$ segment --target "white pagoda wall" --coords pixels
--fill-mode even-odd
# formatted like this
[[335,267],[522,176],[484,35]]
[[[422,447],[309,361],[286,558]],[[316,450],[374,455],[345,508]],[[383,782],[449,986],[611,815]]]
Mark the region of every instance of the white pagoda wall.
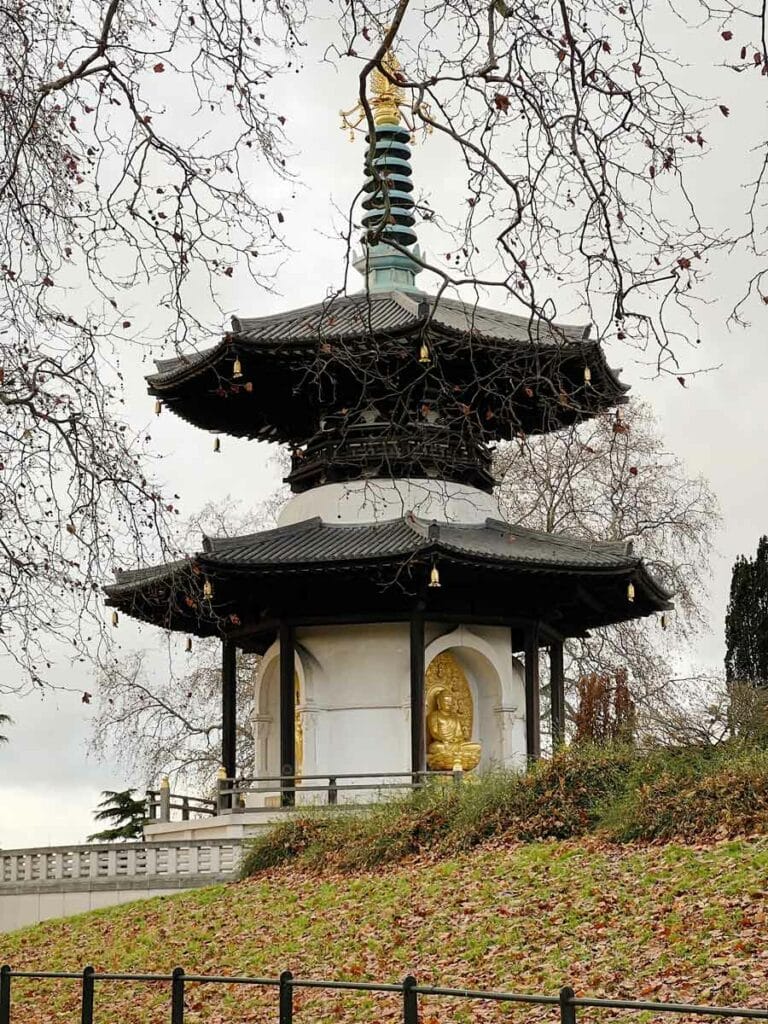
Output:
[[[301,698],[298,708],[304,728],[302,775],[410,772],[410,636],[408,623],[308,627],[296,629],[296,662]],[[495,765],[522,765],[525,760],[524,682],[522,664],[512,655],[510,632],[507,628],[474,626],[449,629],[426,623],[426,666],[441,651],[452,650],[465,670],[472,692],[475,710],[473,738],[484,746],[480,770]],[[254,774],[259,777],[279,775],[279,644],[275,644],[265,655],[256,679],[255,712],[256,758]]]
[[440,480],[406,479],[375,479],[326,484],[292,496],[283,508],[278,518],[278,525],[282,527],[317,517],[330,524],[377,522],[403,517],[409,511],[420,519],[471,524],[484,523],[487,518],[502,519],[496,498],[475,487]]

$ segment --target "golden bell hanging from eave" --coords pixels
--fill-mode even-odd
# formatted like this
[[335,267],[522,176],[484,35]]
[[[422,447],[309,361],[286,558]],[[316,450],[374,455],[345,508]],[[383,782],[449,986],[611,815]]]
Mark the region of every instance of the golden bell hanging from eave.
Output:
[[635,588],[634,583],[630,581],[627,587],[627,599],[630,603],[634,602],[635,598]]
[[186,653],[191,653],[192,649],[192,639],[191,637],[187,637],[186,642]]
[[590,386],[592,378],[591,370],[589,366],[585,366],[584,371],[584,382],[586,386]]
[[156,415],[160,415],[162,411],[162,403],[158,398],[155,402],[154,410]]
[[234,360],[232,375],[233,379],[238,379],[242,378],[243,374],[241,362],[238,355]]
[[111,623],[113,627],[117,627],[119,620],[119,616],[117,610],[113,610],[111,617]]
[[660,622],[661,628],[666,630],[668,623],[668,619],[666,613],[662,613]]
[[426,343],[422,343],[420,347],[419,356],[419,360],[420,364],[428,365],[431,361],[429,348]]
[[441,583],[439,571],[437,565],[433,563],[430,573],[430,577],[428,586],[431,588],[437,588],[441,587]]
[[220,438],[216,437],[214,440],[214,444],[213,449],[214,453],[218,453],[221,449],[221,445]]
[[203,594],[204,598],[209,599],[213,598],[213,586],[210,580],[206,578],[203,585]]

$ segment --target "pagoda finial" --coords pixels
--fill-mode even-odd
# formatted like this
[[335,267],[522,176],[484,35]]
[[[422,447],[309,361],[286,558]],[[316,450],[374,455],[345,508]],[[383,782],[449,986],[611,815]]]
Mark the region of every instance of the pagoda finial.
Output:
[[[388,48],[370,71],[369,104],[375,126],[399,126],[404,123],[409,133],[415,134],[420,127],[425,135],[433,133],[429,104],[420,100],[414,103],[413,98],[404,86],[407,80],[400,62],[392,49]],[[359,100],[349,111],[340,111],[342,129],[349,131],[350,141],[354,141],[355,131],[367,131],[367,114],[363,101]]]
[[[416,261],[420,255],[416,242],[412,175],[409,144],[411,128],[404,117],[402,108],[407,105],[405,91],[398,82],[403,80],[401,65],[391,50],[387,50],[372,72],[370,106],[374,124],[373,146],[369,135],[365,135],[368,146],[366,157],[363,207],[366,212],[362,219],[365,232],[362,239],[363,251],[354,262],[355,267],[365,278],[369,291],[395,290],[417,292],[415,278],[421,268]],[[351,111],[341,112],[342,127],[349,130],[351,136],[367,119],[363,105],[359,103]]]
[[374,112],[374,121],[376,125],[397,125],[401,124],[400,107],[404,102],[405,98],[404,90],[396,83],[401,76],[402,68],[395,55],[388,49],[381,61],[384,72],[376,67],[372,74],[372,88],[373,98],[371,102]]
[[[371,76],[371,94],[370,105],[372,109],[374,124],[379,125],[399,126],[403,120],[400,109],[406,103],[404,90],[396,83],[402,76],[402,67],[397,58],[391,50],[387,50],[381,60],[381,67],[374,67]],[[354,133],[367,118],[363,104],[359,101],[350,111],[340,111],[342,122],[342,128],[350,132],[350,139],[354,141]]]

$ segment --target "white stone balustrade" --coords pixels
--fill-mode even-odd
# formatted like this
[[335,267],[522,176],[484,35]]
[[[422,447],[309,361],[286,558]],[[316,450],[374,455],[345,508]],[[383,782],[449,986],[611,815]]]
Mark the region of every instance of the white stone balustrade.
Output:
[[236,839],[209,839],[166,842],[126,843],[14,850],[0,850],[0,932],[54,917],[66,916],[96,908],[169,893],[175,890],[200,887],[234,879],[238,876],[242,852],[241,840]]

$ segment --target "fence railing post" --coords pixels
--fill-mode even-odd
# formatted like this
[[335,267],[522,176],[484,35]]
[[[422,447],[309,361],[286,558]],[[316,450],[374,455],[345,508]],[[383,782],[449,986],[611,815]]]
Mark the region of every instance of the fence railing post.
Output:
[[281,973],[279,980],[279,1024],[292,1024],[293,1016],[293,975],[291,971],[287,970]]
[[0,1024],[10,1024],[11,990],[11,969],[9,965],[3,965],[0,969]]
[[91,966],[86,966],[83,971],[82,980],[81,1013],[81,1024],[93,1024],[94,1002],[94,968]]
[[232,784],[232,780],[227,779],[226,769],[222,767],[218,770],[217,779],[216,804],[215,813],[219,815],[231,806],[231,796],[225,794],[224,791],[230,788]]
[[159,820],[164,823],[170,821],[170,807],[171,799],[169,778],[165,776],[161,779],[159,795]]
[[338,801],[338,789],[337,778],[334,776],[329,777],[328,802],[329,805],[336,805]]
[[408,975],[403,982],[403,1024],[418,1024],[418,995],[416,990],[417,984],[417,979],[412,975]]
[[172,977],[171,1006],[171,1024],[183,1024],[184,1016],[184,968],[178,967],[173,970]]
[[561,1024],[576,1024],[576,1008],[573,1002],[575,995],[573,988],[569,986],[562,987],[559,994],[560,1010],[560,1018]]

